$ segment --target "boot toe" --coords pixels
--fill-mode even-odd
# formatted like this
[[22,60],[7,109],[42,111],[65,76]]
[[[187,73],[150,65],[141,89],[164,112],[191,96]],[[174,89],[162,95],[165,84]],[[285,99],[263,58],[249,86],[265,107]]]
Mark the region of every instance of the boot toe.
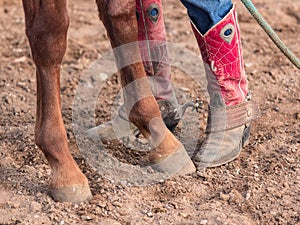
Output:
[[245,126],[243,125],[239,127],[221,132],[217,132],[209,133],[203,145],[200,150],[193,159],[195,164],[197,166],[198,170],[207,167],[216,167],[227,163],[237,158],[240,153],[242,149],[242,146]]

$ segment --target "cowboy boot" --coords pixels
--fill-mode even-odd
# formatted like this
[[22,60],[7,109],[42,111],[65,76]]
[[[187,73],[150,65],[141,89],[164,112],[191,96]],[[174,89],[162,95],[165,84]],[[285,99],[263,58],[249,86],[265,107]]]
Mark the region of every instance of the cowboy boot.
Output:
[[255,105],[249,103],[250,97],[248,90],[248,84],[243,64],[242,52],[239,28],[237,22],[237,16],[233,7],[226,16],[218,23],[211,28],[203,35],[199,31],[194,23],[191,24],[200,49],[206,72],[206,76],[208,83],[208,92],[210,97],[209,108],[209,112],[206,131],[207,136],[199,151],[194,158],[195,163],[199,169],[206,167],[215,167],[224,164],[233,160],[239,155],[243,146],[247,144],[250,134],[250,121],[258,116],[258,110]]

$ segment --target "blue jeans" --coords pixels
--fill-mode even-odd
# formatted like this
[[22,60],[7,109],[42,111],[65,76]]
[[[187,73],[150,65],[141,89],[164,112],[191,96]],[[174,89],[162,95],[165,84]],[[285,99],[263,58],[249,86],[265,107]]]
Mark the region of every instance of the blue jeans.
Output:
[[188,11],[188,14],[190,18],[196,26],[201,33],[201,34],[205,34],[209,29],[225,17],[232,7],[232,1],[230,0],[181,0],[181,1]]

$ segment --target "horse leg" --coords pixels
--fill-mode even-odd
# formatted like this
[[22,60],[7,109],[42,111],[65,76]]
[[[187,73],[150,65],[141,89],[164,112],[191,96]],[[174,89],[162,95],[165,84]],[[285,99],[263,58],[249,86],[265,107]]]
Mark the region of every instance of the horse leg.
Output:
[[36,67],[37,87],[37,109],[36,114],[35,137],[36,144],[43,152],[53,172],[53,176],[50,185],[50,190],[53,198],[58,201],[68,201],[78,203],[91,198],[91,194],[87,179],[80,170],[72,156],[68,148],[66,132],[64,126],[61,112],[60,95],[60,67],[66,48],[67,31],[69,22],[66,4],[66,0],[23,0],[23,5],[25,14],[26,30],[26,34],[29,40],[33,59]]
[[[136,0],[130,0],[124,1],[112,0],[108,1],[102,0],[96,0],[98,7],[100,17],[106,29],[111,42],[112,47],[116,48],[124,45],[130,43],[130,47],[119,48],[115,52],[115,56],[118,68],[120,68],[122,84],[125,89],[124,97],[130,121],[136,125],[145,137],[149,138],[150,143],[153,147],[150,156],[150,162],[159,164],[158,169],[164,172],[173,173],[187,174],[195,171],[195,168],[182,145],[165,126],[155,99],[152,94],[146,75],[139,50],[138,42],[138,30],[136,14]],[[164,161],[167,158],[173,155],[178,155],[177,152],[184,153],[185,161],[176,157],[172,160],[181,160],[185,165],[178,166],[181,162]],[[163,160],[166,164],[175,164],[173,166],[160,164]],[[129,65],[122,66],[126,62],[134,62]],[[136,97],[141,95],[142,98]]]

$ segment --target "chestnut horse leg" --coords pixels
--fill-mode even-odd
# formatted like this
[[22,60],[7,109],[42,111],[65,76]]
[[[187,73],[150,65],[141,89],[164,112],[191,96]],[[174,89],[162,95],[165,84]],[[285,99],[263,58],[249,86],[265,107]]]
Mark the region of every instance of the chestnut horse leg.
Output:
[[35,130],[35,138],[37,146],[42,150],[52,169],[53,175],[50,186],[50,190],[53,198],[58,201],[67,201],[77,203],[84,201],[91,198],[91,194],[87,179],[80,170],[70,153],[67,142],[67,137],[62,118],[60,99],[60,67],[66,48],[66,41],[68,25],[68,14],[66,6],[66,0],[23,0],[23,4],[25,15],[26,29],[26,33],[29,40],[33,59],[36,67],[37,87],[37,110]]
[[[113,0],[108,1],[104,0],[96,0],[98,7],[100,18],[105,26],[113,48],[116,48],[124,45],[130,43],[130,48],[118,48],[117,54],[115,50],[115,56],[118,68],[120,68],[122,82],[123,88],[135,81],[137,85],[131,85],[132,89],[124,91],[124,97],[128,112],[130,121],[136,125],[145,137],[149,138],[150,144],[154,147],[150,155],[150,161],[157,164],[159,166],[154,168],[173,174],[175,170],[177,174],[186,174],[194,172],[195,168],[193,164],[190,160],[183,146],[166,127],[162,119],[158,106],[149,86],[139,50],[138,42],[138,30],[136,14],[136,0],[129,0],[125,1]],[[132,62],[136,62],[126,66],[122,67],[123,61]],[[185,161],[183,166],[178,167],[180,160]],[[148,96],[139,99],[137,96]],[[159,164],[163,161],[167,163]],[[171,157],[175,155],[180,157]],[[164,160],[168,158],[169,160]]]

